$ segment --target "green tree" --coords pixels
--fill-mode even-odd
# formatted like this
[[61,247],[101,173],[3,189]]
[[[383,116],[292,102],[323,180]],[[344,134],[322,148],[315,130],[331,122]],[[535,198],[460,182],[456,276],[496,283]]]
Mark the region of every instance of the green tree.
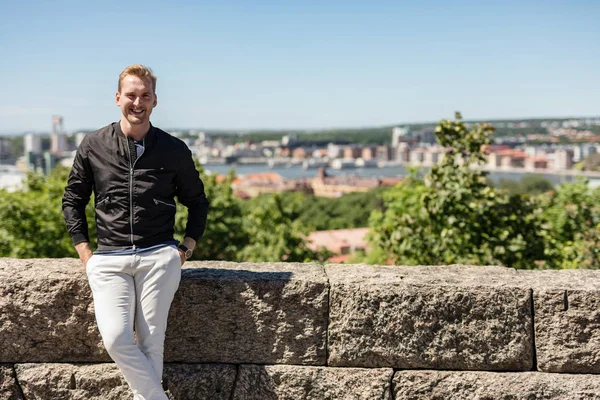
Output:
[[600,268],[600,188],[591,189],[585,179],[574,183],[565,183],[559,186],[556,192],[547,193],[539,198],[540,205],[543,210],[543,217],[549,230],[545,231],[548,244],[546,261],[542,266],[553,268]]
[[513,196],[489,186],[486,172],[470,168],[485,163],[485,156],[482,148],[490,143],[493,127],[487,124],[477,124],[468,129],[457,112],[456,121],[442,120],[435,130],[438,141],[446,150],[445,156],[439,165],[433,167],[422,182],[412,178],[398,186],[395,191],[384,197],[387,210],[382,213],[374,213],[371,223],[372,231],[369,237],[372,248],[383,249],[384,257],[398,264],[450,264],[454,263],[501,264],[518,268],[535,268],[535,262],[544,258],[544,241],[542,221],[539,217],[540,211],[534,202],[521,196]]
[[[47,177],[37,174],[31,173],[27,176],[24,189],[12,192],[0,191],[0,219],[2,223],[0,227],[0,256],[21,258],[38,257],[58,258],[63,257],[76,257],[77,254],[67,233],[62,211],[62,197],[69,172],[68,168],[58,167]],[[90,227],[90,235],[95,238],[95,224],[92,200],[86,209],[86,213]]]
[[263,262],[270,261],[304,262],[317,260],[322,261],[328,256],[327,252],[314,252],[306,246],[306,231],[299,221],[295,220],[296,214],[294,207],[286,206],[280,194],[265,197],[262,204],[252,209],[244,218],[244,228],[251,242],[239,252],[238,258],[245,261]]
[[518,181],[510,179],[500,179],[494,186],[507,191],[511,195],[521,195],[525,194],[532,195],[538,195],[553,190],[555,185],[543,176],[535,175],[525,175]]
[[[236,173],[232,171],[221,181],[217,181],[217,175],[205,175],[200,165],[196,166],[201,171],[201,178],[205,186],[205,191],[210,204],[206,231],[197,245],[192,259],[199,260],[222,260],[237,261],[239,252],[249,244],[249,238],[243,226],[244,217],[240,199],[234,195],[231,185]],[[187,209],[178,202],[175,227],[176,239],[183,240],[187,221]]]
[[[302,226],[308,231],[355,228],[368,226],[371,211],[382,208],[381,194],[385,192],[390,187],[379,187],[366,192],[349,193],[337,198],[326,198],[300,192],[281,192],[280,196],[285,205],[290,208],[292,218],[297,219]],[[250,212],[253,208],[257,207],[272,195],[265,194],[249,200],[243,203],[245,212]]]

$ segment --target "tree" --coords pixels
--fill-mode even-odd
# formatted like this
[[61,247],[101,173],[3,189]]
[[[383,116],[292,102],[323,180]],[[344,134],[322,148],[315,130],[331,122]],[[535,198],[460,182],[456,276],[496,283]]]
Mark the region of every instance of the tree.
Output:
[[495,186],[502,189],[507,190],[510,195],[521,195],[525,194],[532,195],[538,195],[553,190],[555,186],[549,180],[541,176],[535,175],[526,175],[518,181],[508,179],[500,179]]
[[[243,226],[244,217],[241,206],[241,200],[234,195],[231,185],[236,173],[232,170],[224,179],[219,181],[217,175],[205,175],[201,166],[197,164],[197,168],[201,171],[201,178],[205,186],[205,191],[210,203],[207,224],[207,229],[197,245],[192,259],[201,260],[222,260],[237,261],[239,252],[249,244],[249,238]],[[177,202],[177,210],[175,227],[176,237],[181,241],[184,235],[187,221],[187,209]]]
[[[25,190],[10,192],[0,190],[0,219],[2,223],[0,227],[0,256],[24,258],[33,257],[47,257],[51,258],[70,257],[78,256],[67,233],[62,211],[62,197],[69,172],[66,167],[58,167],[48,177],[30,172],[25,180]],[[95,224],[92,200],[86,209],[86,213],[91,237],[95,239]]]
[[[308,231],[355,228],[368,226],[369,218],[371,211],[382,207],[381,195],[390,187],[378,187],[366,192],[349,193],[337,198],[325,198],[299,192],[281,192],[280,196],[285,205],[292,211],[291,217],[298,221]],[[254,208],[260,206],[270,195],[265,194],[249,200],[243,203],[244,212],[249,212]]]
[[548,243],[546,261],[542,266],[553,268],[600,268],[600,188],[591,189],[585,180],[573,183],[566,183],[559,186],[556,192],[551,192],[539,198],[540,205],[543,210],[543,217],[548,228],[546,232],[546,239]]
[[447,150],[440,164],[433,167],[422,182],[413,177],[397,187],[394,192],[384,196],[385,212],[373,214],[371,221],[372,232],[369,237],[372,248],[383,249],[383,256],[397,264],[450,264],[454,263],[501,264],[518,268],[535,268],[535,262],[544,258],[544,239],[542,221],[539,217],[541,211],[532,200],[518,195],[513,196],[489,186],[486,172],[470,168],[485,163],[484,146],[489,145],[494,128],[487,124],[477,124],[468,129],[458,112],[454,121],[442,120],[435,130],[438,141]]
[[322,261],[328,256],[327,252],[315,252],[308,248],[305,241],[306,231],[295,218],[293,207],[286,206],[281,195],[277,194],[265,198],[261,205],[252,209],[244,218],[244,228],[250,238],[250,242],[245,248],[241,250],[238,256],[240,260],[257,262],[274,261],[303,262],[316,260]]

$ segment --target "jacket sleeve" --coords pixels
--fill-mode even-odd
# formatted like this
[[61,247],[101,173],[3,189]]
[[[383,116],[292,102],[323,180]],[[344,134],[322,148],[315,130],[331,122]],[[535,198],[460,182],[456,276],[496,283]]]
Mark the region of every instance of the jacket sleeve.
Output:
[[93,190],[94,184],[93,174],[87,158],[85,140],[77,150],[72,169],[71,169],[62,202],[62,207],[64,216],[68,231],[74,245],[83,242],[89,242],[88,227],[85,210]]
[[194,163],[191,152],[184,143],[185,148],[180,160],[179,167],[176,178],[176,195],[180,203],[187,207],[188,211],[188,216],[185,235],[197,241],[203,234],[205,230],[208,212],[209,204],[205,194],[204,187]]

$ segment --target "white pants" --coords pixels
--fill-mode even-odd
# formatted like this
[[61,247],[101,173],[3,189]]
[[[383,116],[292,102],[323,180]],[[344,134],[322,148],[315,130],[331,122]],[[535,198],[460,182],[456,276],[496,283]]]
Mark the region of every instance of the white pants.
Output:
[[181,259],[178,250],[173,246],[166,246],[156,249],[130,255],[93,255],[87,264],[86,270],[90,286],[92,290],[97,324],[106,350],[123,374],[134,394],[134,400],[167,400],[161,381],[162,377],[164,341],[168,315],[171,303],[180,281],[181,273]]

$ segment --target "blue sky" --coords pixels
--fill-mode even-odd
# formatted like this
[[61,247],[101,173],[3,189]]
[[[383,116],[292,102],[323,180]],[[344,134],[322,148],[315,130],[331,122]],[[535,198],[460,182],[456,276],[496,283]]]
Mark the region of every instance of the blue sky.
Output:
[[600,1],[509,1],[369,1],[339,0],[269,1],[126,1],[66,1],[0,0],[0,133],[50,130],[52,114],[64,115],[66,130],[96,129],[120,118],[114,99],[118,74],[129,63],[149,64],[158,77],[158,104],[152,119],[154,124],[165,128],[199,128],[270,129],[374,126],[437,120],[450,117],[459,109],[467,119],[479,119],[600,115]]

